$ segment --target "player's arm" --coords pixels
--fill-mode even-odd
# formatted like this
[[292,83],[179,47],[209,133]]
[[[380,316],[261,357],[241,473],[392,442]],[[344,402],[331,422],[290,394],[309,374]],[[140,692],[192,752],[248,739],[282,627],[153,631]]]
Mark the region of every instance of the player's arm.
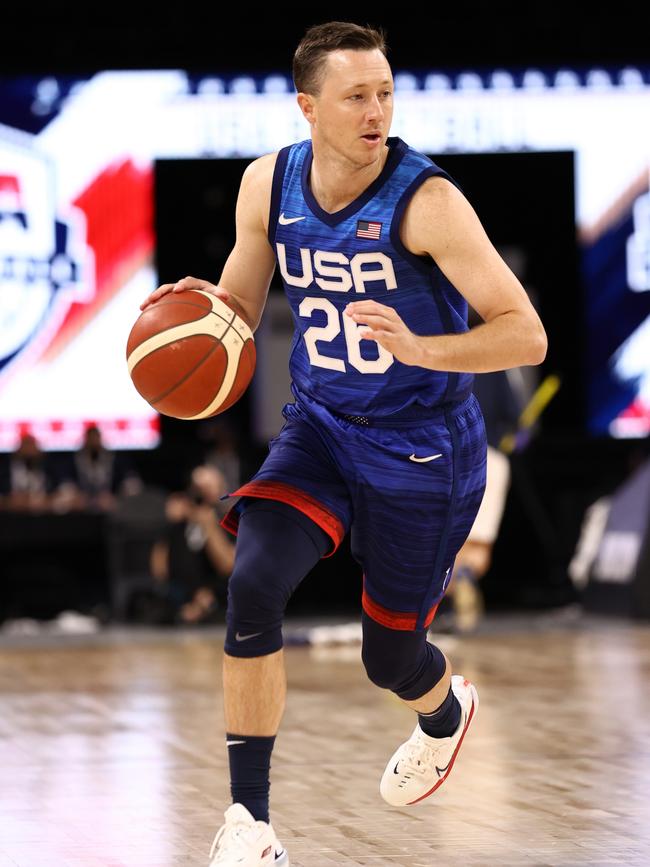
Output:
[[268,238],[263,216],[269,211],[273,172],[277,155],[273,153],[260,157],[248,165],[242,176],[236,207],[236,242],[225,264],[220,278],[217,284],[190,276],[183,278],[174,284],[164,284],[151,293],[141,305],[141,310],[170,291],[178,292],[190,289],[199,289],[213,293],[228,303],[247,323],[254,332],[258,328],[275,268],[275,256]]
[[487,371],[541,363],[546,355],[547,340],[544,328],[522,285],[491,243],[472,206],[460,190],[446,179],[434,177],[423,184],[423,194],[416,203],[414,218],[410,223],[415,234],[414,243],[432,256],[445,275],[484,320],[482,324],[463,334],[425,337],[422,344],[427,367],[448,370]]
[[405,325],[393,309],[372,301],[353,302],[346,311],[358,322],[368,326],[370,330],[361,332],[361,336],[377,340],[403,362],[437,370],[465,372],[485,372],[541,363],[546,355],[547,340],[544,328],[522,285],[492,245],[473,208],[460,190],[444,178],[434,177],[424,182],[413,197],[404,215],[402,238],[408,249],[420,255],[428,253],[455,287],[484,320],[482,324],[464,333],[429,336],[414,335]]

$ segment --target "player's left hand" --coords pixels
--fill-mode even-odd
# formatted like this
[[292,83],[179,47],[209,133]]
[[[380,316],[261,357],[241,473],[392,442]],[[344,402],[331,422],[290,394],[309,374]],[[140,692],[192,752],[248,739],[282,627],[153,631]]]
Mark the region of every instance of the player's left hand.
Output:
[[394,308],[372,300],[364,300],[349,303],[344,311],[345,315],[350,316],[354,321],[368,327],[360,329],[360,336],[364,339],[374,340],[389,351],[396,358],[403,363],[409,365],[417,365],[421,363],[422,353],[420,338],[409,329]]

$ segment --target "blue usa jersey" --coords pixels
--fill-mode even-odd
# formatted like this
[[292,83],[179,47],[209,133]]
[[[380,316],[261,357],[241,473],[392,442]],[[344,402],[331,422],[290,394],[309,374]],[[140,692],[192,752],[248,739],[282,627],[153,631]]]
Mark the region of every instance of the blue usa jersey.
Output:
[[473,374],[446,372],[405,365],[375,341],[361,338],[358,331],[364,327],[342,313],[350,301],[372,299],[394,308],[411,331],[422,336],[467,332],[467,303],[430,256],[416,256],[406,249],[399,237],[399,225],[410,198],[426,178],[437,175],[456,182],[434,162],[396,137],[388,137],[389,154],[381,173],[358,198],[334,214],[322,209],[311,192],[310,175],[313,154],[311,138],[279,150],[274,173],[268,238],[274,250],[295,323],[289,366],[294,396],[304,395],[339,413],[385,416],[463,401],[472,391]]

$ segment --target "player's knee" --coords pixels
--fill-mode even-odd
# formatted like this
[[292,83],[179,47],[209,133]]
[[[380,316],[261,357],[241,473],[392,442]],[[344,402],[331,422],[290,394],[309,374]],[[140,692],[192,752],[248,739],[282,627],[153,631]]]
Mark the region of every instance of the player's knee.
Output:
[[414,700],[424,695],[438,683],[445,673],[446,660],[440,649],[426,641],[426,630],[407,631],[388,628],[370,618],[364,611],[362,615],[363,629],[362,660],[369,679],[377,686],[391,690],[403,699]]
[[225,650],[229,655],[247,657],[266,655],[283,647],[282,630],[285,602],[267,565],[261,562],[251,568],[236,567],[229,578]]
[[362,661],[369,679],[376,685],[383,688],[392,689],[398,687],[409,671],[416,663],[420,655],[424,634],[394,629],[384,626],[368,616],[364,611],[362,615],[363,637],[361,652]]
[[[251,657],[265,655],[280,649],[283,645],[281,629],[286,605],[296,587],[322,554],[329,543],[328,537],[306,516],[284,503],[258,500],[248,504],[240,521],[235,565],[229,580],[225,650],[230,655]],[[315,530],[322,536],[313,540]]]
[[409,677],[412,670],[417,666],[417,662],[420,652],[418,648],[409,641],[399,651],[397,647],[398,642],[383,643],[364,639],[361,656],[368,678],[378,687],[397,691]]
[[271,620],[282,615],[286,604],[285,592],[271,563],[260,560],[250,564],[240,564],[236,563],[228,582],[228,606],[237,617],[241,614],[255,612],[255,616],[261,619]]

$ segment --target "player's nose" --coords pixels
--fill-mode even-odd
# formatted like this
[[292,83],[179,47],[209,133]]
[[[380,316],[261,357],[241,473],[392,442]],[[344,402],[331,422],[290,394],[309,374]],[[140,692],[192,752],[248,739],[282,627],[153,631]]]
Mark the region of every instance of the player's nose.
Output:
[[380,100],[376,95],[371,101],[368,108],[367,114],[367,118],[370,120],[377,118],[382,119],[383,117],[383,108]]

